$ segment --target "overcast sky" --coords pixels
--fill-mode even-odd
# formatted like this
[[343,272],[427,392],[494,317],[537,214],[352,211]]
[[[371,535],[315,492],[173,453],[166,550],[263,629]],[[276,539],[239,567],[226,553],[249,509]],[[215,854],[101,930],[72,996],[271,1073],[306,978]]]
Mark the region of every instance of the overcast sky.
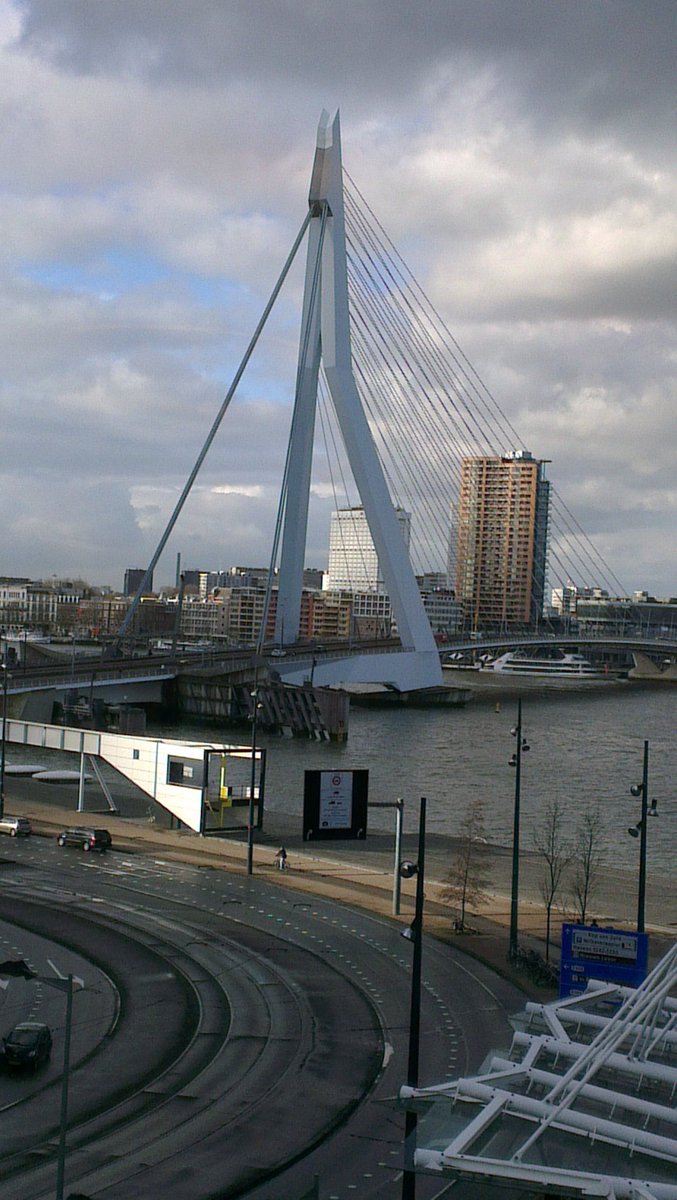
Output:
[[[673,0],[140,0],[0,0],[2,420],[0,575],[74,576],[120,587],[125,566],[145,565],[182,487],[303,218],[319,111],[340,107],[345,165],[523,440],[536,456],[552,460],[548,476],[626,588],[674,595],[677,487],[675,467],[677,175],[676,155],[677,3]],[[155,577],[171,582],[177,550],[187,568],[268,562],[293,387],[301,274],[296,272],[225,422]],[[319,479],[307,554],[309,565],[326,566],[329,491]]]

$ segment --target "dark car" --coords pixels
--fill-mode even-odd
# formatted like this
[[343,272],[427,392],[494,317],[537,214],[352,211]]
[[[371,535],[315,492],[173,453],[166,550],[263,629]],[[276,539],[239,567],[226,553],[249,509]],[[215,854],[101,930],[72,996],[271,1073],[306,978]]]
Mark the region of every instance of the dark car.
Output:
[[58,846],[76,846],[85,851],[97,850],[103,853],[112,847],[112,839],[108,830],[99,828],[83,827],[67,828],[57,837]]
[[32,830],[31,822],[28,818],[5,815],[0,818],[0,833],[14,837],[19,836],[27,836],[31,834]]
[[4,1040],[4,1052],[5,1062],[8,1067],[31,1067],[35,1070],[50,1057],[52,1046],[52,1038],[50,1030],[47,1025],[35,1022],[24,1022],[17,1025]]

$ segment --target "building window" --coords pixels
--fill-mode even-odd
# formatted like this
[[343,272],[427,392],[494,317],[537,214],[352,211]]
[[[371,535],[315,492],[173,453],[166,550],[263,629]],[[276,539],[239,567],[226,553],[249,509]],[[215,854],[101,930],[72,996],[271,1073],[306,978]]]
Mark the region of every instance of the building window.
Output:
[[169,757],[167,764],[167,783],[177,786],[196,788],[202,786],[202,778],[203,764],[197,761],[173,757]]

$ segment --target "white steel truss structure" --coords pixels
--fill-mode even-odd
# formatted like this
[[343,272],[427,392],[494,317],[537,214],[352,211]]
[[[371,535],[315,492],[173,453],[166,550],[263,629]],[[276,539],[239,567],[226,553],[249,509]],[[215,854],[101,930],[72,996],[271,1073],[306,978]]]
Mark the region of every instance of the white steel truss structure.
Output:
[[355,482],[361,498],[403,648],[396,654],[355,656],[338,663],[316,665],[315,683],[388,681],[401,690],[441,685],[442,679],[439,656],[357,388],[352,365],[339,115],[321,114],[309,195],[308,247],[295,402],[284,483],[284,518],[275,637],[279,644],[294,642],[298,638],[319,369],[322,364]]
[[605,1197],[609,1200],[677,1200],[677,948],[675,944],[638,990],[592,981],[585,993],[546,1005],[530,1004],[514,1023],[516,1031],[509,1054],[492,1056],[488,1069],[480,1075],[425,1088],[401,1088],[402,1101],[426,1112],[419,1120],[415,1168],[458,1178],[469,1178],[540,1196]]

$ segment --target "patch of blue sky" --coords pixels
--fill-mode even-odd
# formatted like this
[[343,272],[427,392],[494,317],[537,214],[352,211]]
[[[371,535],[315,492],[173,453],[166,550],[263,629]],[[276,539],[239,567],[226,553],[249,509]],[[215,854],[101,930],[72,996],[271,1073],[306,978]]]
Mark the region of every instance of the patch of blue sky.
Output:
[[234,298],[242,296],[243,289],[240,283],[232,282],[221,278],[217,279],[193,275],[185,275],[182,280],[188,288],[191,298],[197,303],[209,307],[218,307],[224,304],[230,304]]
[[113,298],[135,289],[151,286],[168,278],[170,274],[166,264],[150,255],[115,248],[103,251],[84,263],[46,261],[38,263],[23,264],[23,276],[55,291],[84,293]]
[[[294,379],[285,379],[279,374],[258,367],[252,358],[237,388],[237,395],[242,400],[264,400],[269,404],[288,405],[293,399]],[[221,364],[202,365],[203,376],[221,387],[224,393],[230,388],[238,364],[232,360]]]

